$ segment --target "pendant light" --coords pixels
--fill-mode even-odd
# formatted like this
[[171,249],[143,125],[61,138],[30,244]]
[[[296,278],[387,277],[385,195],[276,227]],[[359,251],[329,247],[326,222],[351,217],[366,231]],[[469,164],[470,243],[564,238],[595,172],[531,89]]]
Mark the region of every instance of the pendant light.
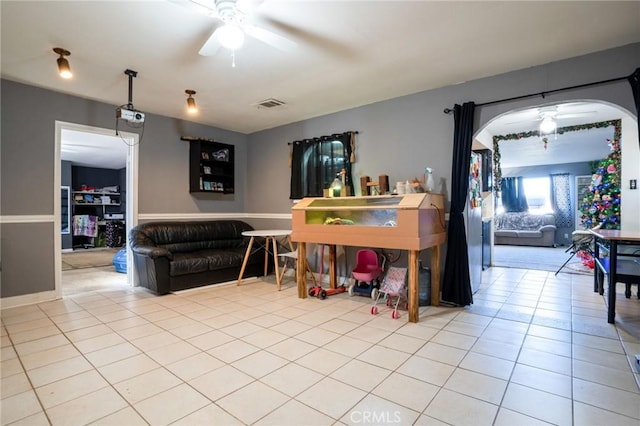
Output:
[[66,79],[70,79],[73,75],[71,71],[69,63],[65,56],[70,56],[70,52],[68,50],[61,48],[57,47],[52,50],[57,54],[60,55],[57,60],[59,76]]
[[196,94],[196,91],[188,89],[184,92],[188,94],[187,103],[187,111],[192,114],[197,112],[198,111],[195,100],[195,99],[191,96]]

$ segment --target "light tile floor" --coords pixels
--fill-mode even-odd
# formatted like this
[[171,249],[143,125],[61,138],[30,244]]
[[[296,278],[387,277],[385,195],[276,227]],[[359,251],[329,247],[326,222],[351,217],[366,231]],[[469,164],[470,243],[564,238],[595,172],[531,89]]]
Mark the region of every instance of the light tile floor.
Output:
[[[616,326],[607,324],[605,299],[592,291],[592,276],[513,269],[492,268],[484,272],[483,283],[469,308],[422,307],[420,323],[406,323],[406,311],[395,321],[386,307],[372,317],[369,299],[344,293],[324,299],[299,299],[291,280],[278,293],[271,279],[246,282],[241,286],[218,286],[159,297],[142,290],[118,285],[68,296],[61,300],[2,311],[1,425],[135,425],[140,424],[215,425],[452,424],[493,425],[640,425],[640,379],[633,367],[633,356],[640,352],[640,300],[626,299],[619,288]],[[100,280],[91,276],[92,286]]]

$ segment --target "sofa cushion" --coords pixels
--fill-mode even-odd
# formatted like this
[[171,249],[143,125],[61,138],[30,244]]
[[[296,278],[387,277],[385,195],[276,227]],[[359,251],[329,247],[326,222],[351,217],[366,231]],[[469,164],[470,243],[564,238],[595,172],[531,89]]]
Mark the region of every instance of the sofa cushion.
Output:
[[519,238],[541,238],[542,236],[542,232],[538,231],[517,231],[517,234]]
[[552,226],[555,230],[555,216],[552,214],[545,214],[541,215],[531,214],[524,212],[508,212],[496,216],[496,230],[519,230],[536,231],[543,226]]
[[494,232],[495,235],[501,237],[518,237],[518,231],[514,230],[498,230]]
[[190,252],[188,253],[174,253],[173,259],[169,264],[170,269],[169,272],[170,276],[177,276],[201,272],[209,270],[209,265],[210,261],[208,257],[199,255],[199,253]]
[[229,248],[237,248],[245,246],[247,238],[242,236],[242,232],[254,229],[245,222],[236,220],[221,220],[219,221],[184,222],[160,222],[141,224],[136,227],[136,237],[140,245],[153,246],[164,248],[173,253],[188,252],[206,249]]
[[204,250],[198,251],[197,254],[208,259],[208,270],[214,270],[232,267],[241,267],[245,253],[245,249],[241,248],[236,250],[232,249]]

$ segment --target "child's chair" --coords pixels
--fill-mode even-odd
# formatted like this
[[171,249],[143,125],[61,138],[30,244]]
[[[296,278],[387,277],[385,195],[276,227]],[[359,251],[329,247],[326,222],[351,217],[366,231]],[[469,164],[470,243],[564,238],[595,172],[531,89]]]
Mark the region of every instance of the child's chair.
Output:
[[[281,271],[280,282],[282,283],[285,273],[287,269],[293,269],[295,272],[294,278],[295,276],[297,281],[297,274],[301,272],[297,270],[298,249],[288,252],[278,253],[278,257],[280,257],[283,261],[283,267]],[[314,274],[309,265],[307,260],[305,258],[304,263],[304,270],[300,273],[303,273],[305,277],[306,282],[307,272],[309,273],[315,287],[316,281]]]
[[356,293],[368,296],[375,299],[377,294],[377,290],[380,286],[379,278],[384,272],[385,257],[370,249],[358,250],[356,257],[356,265],[352,272],[354,280],[349,287],[348,292],[351,297]]

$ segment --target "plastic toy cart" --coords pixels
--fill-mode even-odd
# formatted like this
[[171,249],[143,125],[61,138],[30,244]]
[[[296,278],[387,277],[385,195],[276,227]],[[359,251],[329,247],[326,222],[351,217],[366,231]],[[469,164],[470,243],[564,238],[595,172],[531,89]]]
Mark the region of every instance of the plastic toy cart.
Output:
[[380,283],[379,278],[384,272],[385,257],[370,249],[358,250],[356,257],[356,265],[352,272],[354,280],[349,286],[348,291],[350,296],[357,294],[364,295],[376,299]]
[[371,308],[371,314],[375,316],[378,312],[377,304],[381,296],[386,302],[386,306],[394,308],[390,316],[394,319],[399,318],[398,308],[401,306],[406,309],[408,304],[408,296],[406,283],[407,269],[408,268],[390,267],[384,279],[380,289],[377,293],[373,306]]

